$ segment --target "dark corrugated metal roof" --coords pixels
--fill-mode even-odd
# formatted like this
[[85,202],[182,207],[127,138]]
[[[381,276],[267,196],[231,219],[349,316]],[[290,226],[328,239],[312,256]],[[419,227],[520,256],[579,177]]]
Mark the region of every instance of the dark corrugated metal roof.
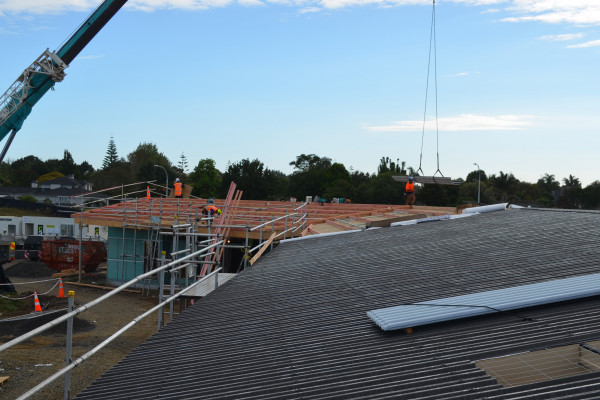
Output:
[[517,314],[499,314],[417,328],[413,334],[381,331],[366,315],[366,311],[395,304],[410,303],[598,272],[600,233],[600,214],[521,209],[479,215],[469,218],[382,229],[283,243],[253,266],[187,310],[81,393],[77,399],[274,399],[395,398],[416,399],[545,398],[551,395],[566,398],[598,398],[600,391],[600,372],[505,389],[474,365],[477,360],[567,344],[579,343],[600,337],[600,300],[593,298],[524,310]]

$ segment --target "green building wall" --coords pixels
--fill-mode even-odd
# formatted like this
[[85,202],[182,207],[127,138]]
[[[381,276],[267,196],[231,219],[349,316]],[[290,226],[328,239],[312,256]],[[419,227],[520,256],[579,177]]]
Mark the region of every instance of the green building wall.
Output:
[[[129,228],[120,228],[108,227],[108,233],[107,256],[107,277],[108,281],[114,284],[121,284],[131,280],[144,273],[144,253],[146,244],[149,240],[149,234],[147,230],[137,230]],[[160,258],[161,251],[172,252],[173,244],[172,236],[161,237],[161,242],[158,252],[158,258]],[[180,240],[178,246],[179,250],[185,249],[185,240]]]

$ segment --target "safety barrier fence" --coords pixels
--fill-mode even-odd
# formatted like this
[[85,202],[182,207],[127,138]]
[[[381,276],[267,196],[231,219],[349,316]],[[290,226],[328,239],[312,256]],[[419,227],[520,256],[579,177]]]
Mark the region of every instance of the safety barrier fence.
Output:
[[[29,285],[39,283],[50,282],[54,282],[54,285],[48,290],[44,292],[35,292],[39,295],[44,295],[49,293],[55,289],[59,284],[61,280],[60,278],[52,278],[48,279],[36,281],[32,281],[16,283],[13,282],[9,283],[0,283],[0,286],[10,286]],[[0,295],[0,297],[8,300],[12,300],[16,301],[34,297],[34,294],[28,294],[30,295],[19,297],[12,297]]]
[[64,399],[70,398],[70,379],[69,372],[94,355],[103,348],[146,317],[157,311],[159,315],[159,330],[163,320],[163,307],[170,303],[171,308],[170,313],[171,321],[173,317],[173,301],[184,295],[197,286],[214,277],[216,289],[218,285],[218,275],[222,268],[219,268],[176,293],[172,290],[169,296],[163,299],[162,286],[159,295],[158,304],[137,317],[91,350],[74,360],[70,359],[73,319],[76,316],[112,297],[140,281],[158,273],[162,283],[165,272],[169,271],[174,275],[187,261],[193,261],[199,257],[203,257],[211,250],[223,244],[222,240],[171,262],[167,263],[163,254],[163,265],[151,271],[138,276],[104,295],[80,307],[73,309],[73,294],[69,291],[69,309],[66,314],[47,323],[0,346],[0,352],[7,350],[62,323],[67,321],[67,330],[66,359],[68,365],[60,370],[19,397],[17,400],[29,398],[65,374]]

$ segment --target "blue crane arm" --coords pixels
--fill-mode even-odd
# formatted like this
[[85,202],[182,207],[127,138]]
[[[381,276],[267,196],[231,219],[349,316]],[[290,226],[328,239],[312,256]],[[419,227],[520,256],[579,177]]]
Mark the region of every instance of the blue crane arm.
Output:
[[64,44],[56,53],[64,63],[69,64],[105,25],[120,9],[128,0],[105,0]]
[[[15,133],[19,130],[35,104],[41,99],[48,90],[52,89],[56,82],[61,81],[65,75],[63,71],[113,16],[117,13],[128,0],[105,0],[98,7],[57,52],[51,53],[46,51],[27,69],[23,73],[0,99],[0,141],[12,132],[11,141]],[[6,147],[1,157],[1,161],[7,149]]]

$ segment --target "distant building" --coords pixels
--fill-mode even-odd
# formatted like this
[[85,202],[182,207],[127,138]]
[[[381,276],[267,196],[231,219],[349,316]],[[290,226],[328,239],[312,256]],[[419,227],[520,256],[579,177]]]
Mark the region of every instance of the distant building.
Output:
[[56,189],[79,189],[79,190],[91,192],[93,185],[89,182],[75,179],[73,174],[69,174],[69,175],[62,177],[38,183],[37,180],[31,183],[32,188],[47,189],[53,190]]
[[0,197],[14,198],[17,199],[26,196],[30,196],[36,199],[40,204],[44,202],[59,206],[68,206],[68,207],[81,205],[83,201],[88,202],[94,199],[101,200],[107,196],[97,194],[92,197],[78,197],[92,192],[93,185],[89,182],[75,179],[73,173],[67,176],[46,181],[40,183],[36,180],[31,183],[31,187],[0,187]]

